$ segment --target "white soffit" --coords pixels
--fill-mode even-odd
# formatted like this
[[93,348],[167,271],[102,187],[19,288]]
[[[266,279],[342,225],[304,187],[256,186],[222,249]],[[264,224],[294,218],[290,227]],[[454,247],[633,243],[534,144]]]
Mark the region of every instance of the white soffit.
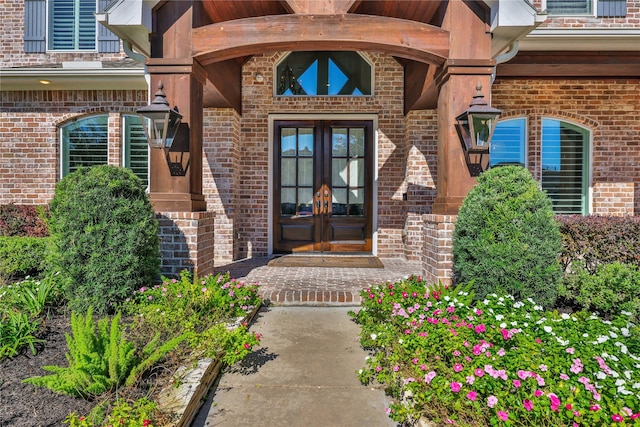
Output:
[[485,0],[485,2],[491,9],[492,54],[494,58],[509,48],[512,43],[521,39],[532,31],[545,20],[546,15],[540,15],[534,7],[526,0]]
[[96,20],[106,27],[124,41],[128,41],[139,52],[150,57],[150,46],[149,35],[152,30],[152,10],[159,2],[159,0],[116,0],[110,4],[104,12],[96,14]]
[[575,28],[542,28],[534,30],[520,42],[520,51],[640,51],[640,28],[622,28],[591,28],[587,29]]

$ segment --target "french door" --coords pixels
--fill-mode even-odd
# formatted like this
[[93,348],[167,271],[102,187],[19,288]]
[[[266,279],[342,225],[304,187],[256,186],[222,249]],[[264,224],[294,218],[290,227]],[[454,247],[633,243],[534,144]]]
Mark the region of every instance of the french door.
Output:
[[274,128],[274,186],[273,209],[274,253],[296,252],[372,252],[373,130],[372,121],[340,121],[318,120],[314,121],[276,121]]

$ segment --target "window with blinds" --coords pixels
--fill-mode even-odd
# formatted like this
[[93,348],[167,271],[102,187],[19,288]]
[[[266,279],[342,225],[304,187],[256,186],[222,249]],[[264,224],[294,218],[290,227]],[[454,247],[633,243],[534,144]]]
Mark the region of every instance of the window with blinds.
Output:
[[79,119],[61,127],[62,149],[62,176],[66,176],[81,167],[87,167],[106,164],[108,163],[108,115],[98,115]]
[[95,50],[96,46],[96,21],[94,15],[96,11],[96,0],[49,0],[49,34],[48,41],[50,50]]
[[143,182],[145,186],[148,186],[149,170],[149,147],[142,124],[139,117],[135,115],[124,115],[124,142],[123,146],[124,150],[124,166],[132,170]]
[[527,122],[525,118],[513,118],[515,119],[502,120],[497,123],[495,128],[490,147],[490,167],[511,164],[526,166],[526,136]]
[[542,166],[542,187],[551,199],[556,213],[565,214],[588,214],[588,194],[589,176],[588,172],[589,156],[589,144],[590,134],[588,130],[575,125],[557,120],[542,118],[542,144],[541,148]]
[[588,15],[602,17],[622,17],[626,16],[626,0],[547,0],[547,10],[550,15],[562,15],[571,16]]

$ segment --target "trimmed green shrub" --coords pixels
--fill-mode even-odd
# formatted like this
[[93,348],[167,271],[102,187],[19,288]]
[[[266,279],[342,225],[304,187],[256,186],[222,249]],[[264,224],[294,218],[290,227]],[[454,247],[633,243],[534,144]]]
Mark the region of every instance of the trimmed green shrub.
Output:
[[46,219],[48,214],[47,210],[44,206],[6,204],[8,205],[0,205],[0,236],[17,236],[44,237],[49,235]]
[[460,209],[453,238],[454,275],[456,283],[472,283],[476,296],[480,299],[491,293],[510,294],[519,299],[532,298],[542,306],[551,307],[557,298],[557,289],[561,275],[561,268],[558,258],[561,248],[561,237],[557,223],[554,218],[551,202],[527,169],[517,166],[503,166],[488,170],[478,178],[478,184],[470,190]]
[[570,301],[578,304],[580,308],[597,312],[604,316],[610,317],[623,311],[629,312],[638,319],[640,318],[640,268],[634,265],[629,265],[618,262],[607,264],[600,264],[594,274],[581,267],[574,272],[566,275],[560,290],[560,295]]
[[561,257],[561,261],[565,271],[575,269],[581,266],[587,269],[590,273],[594,273],[599,265],[617,262],[640,266],[640,218],[633,216],[622,217],[600,216],[561,215],[557,217],[562,235],[563,244]]
[[39,237],[22,237],[16,236],[8,237],[0,236],[0,276],[8,278],[23,277],[30,275],[37,276],[44,271],[46,264],[46,255],[50,239]]
[[158,279],[160,262],[159,253],[158,224],[142,182],[128,169],[104,165],[90,168],[82,168],[62,179],[58,184],[50,207],[52,217],[50,227],[54,244],[52,265],[63,277],[63,290],[73,310],[83,311],[92,305],[98,314],[113,312],[117,306],[121,302],[135,290]]

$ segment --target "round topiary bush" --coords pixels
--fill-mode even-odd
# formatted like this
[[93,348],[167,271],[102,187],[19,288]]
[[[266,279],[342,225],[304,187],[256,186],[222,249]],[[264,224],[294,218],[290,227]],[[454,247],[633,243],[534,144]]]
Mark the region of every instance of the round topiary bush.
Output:
[[157,221],[141,180],[128,169],[105,165],[88,168],[82,168],[62,179],[58,184],[50,206],[51,214],[50,229],[54,245],[52,265],[62,275],[64,292],[74,310],[85,310],[91,305],[98,314],[109,313],[134,290],[157,280],[160,267],[158,229]]
[[459,283],[473,283],[473,289],[480,300],[489,293],[510,294],[519,299],[532,298],[541,306],[550,307],[555,303],[562,269],[559,260],[561,248],[561,235],[553,211],[551,202],[527,169],[519,166],[505,166],[490,169],[479,176],[477,185],[469,192],[460,209],[453,237],[454,280]]

